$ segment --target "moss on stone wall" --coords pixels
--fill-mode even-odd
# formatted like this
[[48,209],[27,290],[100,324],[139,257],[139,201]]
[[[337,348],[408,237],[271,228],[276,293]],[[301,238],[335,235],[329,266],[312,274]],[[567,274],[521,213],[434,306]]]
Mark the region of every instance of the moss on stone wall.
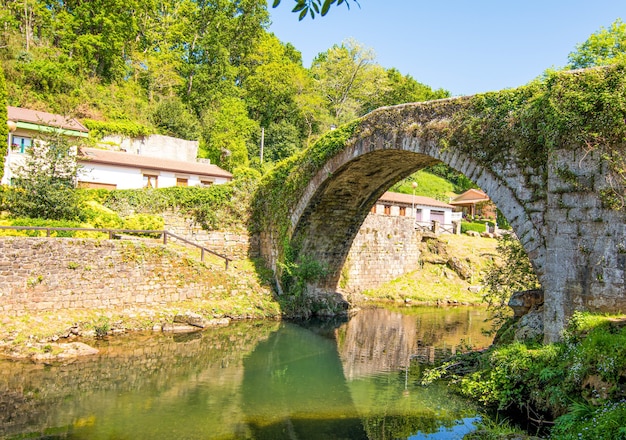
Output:
[[280,284],[291,287],[288,293],[299,295],[304,287],[304,283],[309,282],[322,275],[324,269],[305,256],[299,256],[298,245],[291,242],[291,213],[310,181],[329,159],[345,148],[359,124],[358,120],[328,133],[313,145],[300,153],[278,164],[262,181],[255,195],[252,205],[252,223],[251,232],[256,233],[263,232],[272,234],[277,240],[281,275],[285,276]]
[[[300,255],[298,245],[292,241],[293,212],[311,179],[330,159],[349,145],[369,138],[385,144],[381,148],[398,149],[407,147],[400,141],[414,139],[434,145],[439,149],[458,151],[501,178],[508,172],[523,176],[524,185],[531,195],[522,204],[530,219],[537,208],[533,202],[546,200],[548,191],[548,176],[552,171],[565,185],[576,179],[571,191],[598,192],[597,196],[605,208],[625,210],[626,158],[626,64],[566,72],[553,72],[525,86],[510,90],[416,104],[407,104],[378,110],[350,124],[329,133],[310,148],[278,165],[263,181],[253,201],[253,231],[269,233],[276,248],[276,266],[290,268],[287,272],[296,277],[299,262],[309,257]],[[556,152],[571,151],[581,160],[589,154],[603,162],[598,164],[598,173],[605,177],[606,182],[596,182],[588,176],[578,176],[556,163]]]

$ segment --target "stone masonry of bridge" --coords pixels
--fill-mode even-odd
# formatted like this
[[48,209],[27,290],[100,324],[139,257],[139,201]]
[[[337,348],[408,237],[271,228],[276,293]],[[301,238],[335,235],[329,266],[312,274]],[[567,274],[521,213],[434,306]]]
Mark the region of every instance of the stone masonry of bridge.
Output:
[[[379,197],[394,183],[429,165],[442,162],[461,172],[485,191],[508,220],[530,258],[545,293],[544,328],[546,342],[558,340],[569,317],[577,310],[611,312],[626,311],[625,279],[626,275],[626,228],[623,211],[605,207],[600,194],[613,186],[618,180],[599,152],[582,145],[553,148],[544,159],[531,162],[518,159],[514,147],[506,149],[506,139],[496,139],[504,146],[500,154],[507,160],[489,160],[489,149],[476,145],[474,150],[449,143],[452,120],[467,107],[471,97],[463,97],[382,108],[371,113],[346,130],[344,145],[330,153],[321,164],[310,165],[317,152],[311,151],[294,165],[293,180],[302,179],[303,170],[310,166],[309,178],[297,191],[292,188],[289,175],[280,185],[298,193],[289,207],[290,221],[288,237],[301,256],[316,260],[327,269],[326,275],[308,284],[307,294],[312,297],[336,296],[341,272],[354,239],[369,211]],[[269,222],[261,235],[261,252],[280,280],[280,231]]]
[[413,219],[409,217],[376,215],[371,213],[366,218],[354,240],[342,272],[340,287],[350,291],[360,291],[377,287],[383,283],[415,270],[419,265],[421,234],[414,228]]

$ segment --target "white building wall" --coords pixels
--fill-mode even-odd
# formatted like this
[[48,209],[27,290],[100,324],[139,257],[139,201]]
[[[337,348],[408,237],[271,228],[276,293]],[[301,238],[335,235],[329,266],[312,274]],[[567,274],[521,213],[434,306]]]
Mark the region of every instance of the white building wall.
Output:
[[109,165],[86,163],[81,163],[81,167],[78,174],[78,181],[101,184],[116,185],[116,189],[130,189],[143,187],[143,176],[138,169],[116,167]]
[[[423,205],[416,205],[414,210],[410,207],[406,207],[406,217],[411,217],[415,218],[417,212],[421,212],[421,219],[418,221],[423,224],[430,224],[432,221],[432,210],[443,212],[444,220],[442,224],[448,226],[452,224],[453,218],[452,210],[444,207],[436,208]],[[390,204],[377,203],[375,206],[375,214],[384,214],[384,207],[389,205],[391,210],[389,215],[394,216],[399,216],[400,208],[399,206]]]
[[[119,167],[111,165],[83,162],[79,175],[78,180],[84,182],[103,184],[117,184],[116,189],[135,189],[142,188],[146,185],[142,171],[140,169],[125,167]],[[162,188],[176,186],[177,182],[177,177],[183,177],[188,179],[188,186],[196,186],[201,184],[201,179],[208,179],[197,175],[183,175],[167,171],[154,171],[154,174],[158,176],[157,183],[158,188]],[[228,182],[227,178],[219,177],[212,177],[214,184],[223,184]]]

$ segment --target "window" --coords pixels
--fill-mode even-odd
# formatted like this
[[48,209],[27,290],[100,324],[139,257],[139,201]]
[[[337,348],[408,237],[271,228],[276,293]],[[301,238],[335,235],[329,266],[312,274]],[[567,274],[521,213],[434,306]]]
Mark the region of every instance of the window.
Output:
[[143,174],[143,183],[145,188],[158,188],[158,177],[157,175],[147,174]]
[[399,215],[402,216],[406,216],[406,207],[401,207],[403,206],[399,207]]
[[205,179],[201,179],[200,182],[201,186],[205,186],[206,187],[212,185],[214,182],[214,180]]
[[374,205],[371,209],[371,213],[376,214],[377,210],[377,205]]
[[12,147],[13,151],[21,153],[25,153],[28,148],[32,146],[32,139],[28,137],[20,136],[12,136]]
[[177,177],[176,180],[176,186],[188,186],[188,180],[187,178],[183,178]]
[[384,214],[386,215],[390,215],[391,213],[391,206],[389,205],[384,205]]

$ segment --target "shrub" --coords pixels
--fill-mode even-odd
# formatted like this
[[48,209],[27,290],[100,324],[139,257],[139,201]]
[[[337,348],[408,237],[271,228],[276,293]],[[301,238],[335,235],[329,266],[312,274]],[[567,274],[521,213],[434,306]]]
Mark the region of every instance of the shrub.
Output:
[[493,226],[493,222],[468,222],[462,221],[461,224],[461,233],[464,233],[468,231],[474,231],[479,233],[483,233],[486,232],[486,228],[485,223],[487,223],[491,226]]

